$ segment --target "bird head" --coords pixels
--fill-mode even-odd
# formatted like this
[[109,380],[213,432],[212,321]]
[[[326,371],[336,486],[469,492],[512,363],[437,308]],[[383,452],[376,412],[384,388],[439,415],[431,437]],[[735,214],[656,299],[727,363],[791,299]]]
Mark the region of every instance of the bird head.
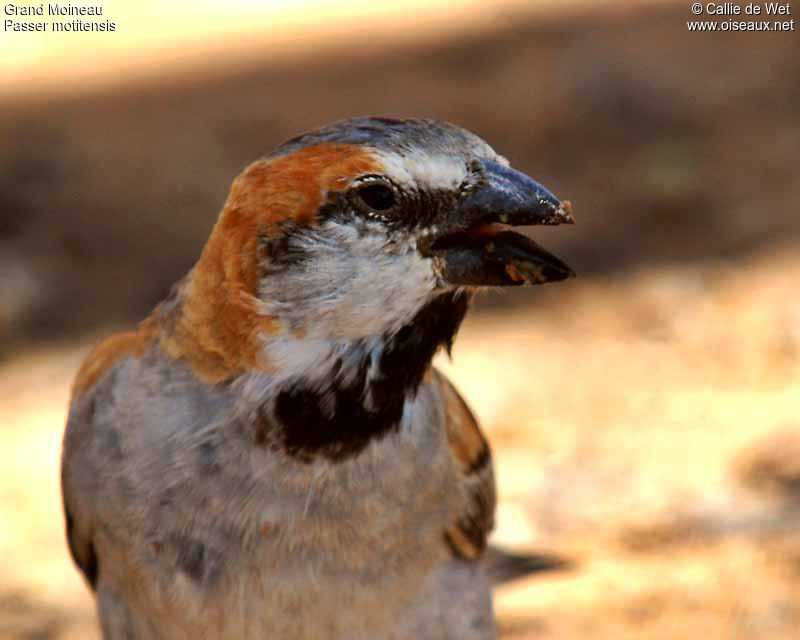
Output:
[[308,340],[357,340],[397,333],[437,298],[468,296],[477,288],[544,284],[573,276],[569,267],[526,236],[512,231],[511,227],[573,223],[570,208],[539,183],[513,168],[482,139],[456,126],[438,121],[359,118],[343,121],[292,139],[245,169],[235,182],[202,256],[189,281],[190,314],[206,333],[221,323],[241,337],[287,335]]

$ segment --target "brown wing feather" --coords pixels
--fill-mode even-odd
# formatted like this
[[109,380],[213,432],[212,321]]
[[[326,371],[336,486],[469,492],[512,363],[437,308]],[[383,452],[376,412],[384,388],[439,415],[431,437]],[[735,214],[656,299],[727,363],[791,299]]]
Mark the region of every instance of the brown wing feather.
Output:
[[491,453],[488,443],[479,428],[476,419],[463,399],[445,376],[436,371],[435,379],[440,389],[445,408],[446,422],[446,432],[451,452],[462,473],[462,489],[469,501],[462,515],[445,531],[445,540],[455,555],[470,559],[476,559],[481,556],[486,547],[487,538],[494,525],[495,487]]

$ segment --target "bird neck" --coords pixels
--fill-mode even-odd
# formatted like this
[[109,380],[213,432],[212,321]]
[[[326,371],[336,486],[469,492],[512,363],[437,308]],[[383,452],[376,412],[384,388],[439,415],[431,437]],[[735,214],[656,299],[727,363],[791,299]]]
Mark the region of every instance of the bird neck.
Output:
[[268,425],[268,439],[292,456],[305,461],[321,456],[328,459],[342,459],[358,453],[372,441],[400,428],[407,400],[413,400],[439,347],[449,349],[467,310],[470,298],[467,294],[453,292],[439,295],[424,306],[409,323],[395,333],[345,342],[330,341],[326,344],[294,338],[280,346],[277,339],[272,343],[271,358],[280,351],[285,361],[276,374],[249,376],[241,383],[244,394],[256,402],[262,422]]
[[[389,333],[349,339],[304,336],[270,326],[268,331],[253,332],[247,335],[258,339],[246,343],[253,354],[237,350],[241,336],[225,318],[230,305],[217,308],[192,303],[197,297],[195,274],[189,274],[156,310],[147,323],[169,355],[185,364],[205,383],[229,385],[241,397],[243,410],[256,412],[259,429],[255,442],[279,447],[292,457],[306,462],[314,458],[341,459],[357,454],[371,442],[399,429],[407,402],[413,400],[439,348],[444,347],[449,351],[470,303],[471,294],[463,291],[445,292],[431,299],[403,326]],[[211,315],[199,313],[198,309],[215,311]]]

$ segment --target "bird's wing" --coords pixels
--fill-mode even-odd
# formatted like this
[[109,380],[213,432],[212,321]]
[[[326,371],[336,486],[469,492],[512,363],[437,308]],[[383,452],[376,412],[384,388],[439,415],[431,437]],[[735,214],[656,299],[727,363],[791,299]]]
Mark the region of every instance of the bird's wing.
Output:
[[61,475],[63,505],[65,514],[67,539],[72,557],[92,587],[97,584],[98,562],[93,540],[95,501],[100,488],[98,460],[102,462],[120,446],[113,433],[107,432],[104,441],[97,424],[98,415],[109,402],[114,376],[107,376],[125,357],[142,353],[152,339],[151,325],[144,323],[139,330],[116,334],[105,339],[92,350],[82,364],[73,384],[72,395],[63,444]]
[[446,432],[451,453],[462,473],[461,488],[467,497],[467,507],[445,532],[445,540],[455,556],[472,560],[480,558],[492,583],[496,585],[539,572],[569,569],[574,565],[568,558],[545,552],[517,553],[487,545],[487,538],[494,525],[495,489],[491,452],[487,441],[480,430],[474,416],[459,393],[444,375],[436,370],[434,378],[439,388],[445,407]]
[[487,441],[481,432],[474,416],[452,384],[444,375],[436,371],[434,377],[444,403],[445,411],[446,434],[450,450],[457,467],[461,471],[460,488],[467,500],[465,508],[459,516],[445,531],[445,540],[455,555],[469,559],[478,559],[485,550],[487,538],[493,527],[496,496],[491,452]]
[[83,465],[74,459],[81,448],[82,441],[90,439],[93,429],[94,418],[93,399],[87,398],[72,404],[67,422],[62,463],[62,494],[66,525],[66,533],[69,549],[73,559],[93,589],[96,587],[98,568],[97,557],[92,537],[93,519],[91,506],[94,496],[91,477],[93,469],[82,469]]

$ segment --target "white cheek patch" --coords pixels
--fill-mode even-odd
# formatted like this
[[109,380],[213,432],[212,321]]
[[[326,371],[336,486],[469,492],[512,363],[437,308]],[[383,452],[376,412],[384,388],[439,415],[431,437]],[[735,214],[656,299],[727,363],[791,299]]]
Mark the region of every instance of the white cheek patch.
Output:
[[409,151],[402,156],[377,149],[374,153],[377,159],[385,168],[386,175],[402,187],[410,189],[434,190],[454,190],[467,178],[469,172],[465,162],[460,157],[441,154],[434,154],[413,150]]
[[411,239],[388,239],[383,230],[328,221],[318,228],[294,239],[296,248],[306,257],[301,263],[265,277],[259,286],[263,312],[277,319],[284,328],[280,335],[263,336],[264,355],[275,371],[249,376],[241,390],[247,398],[262,398],[285,381],[301,376],[312,389],[325,390],[334,375],[346,385],[356,382],[346,376],[358,374],[360,361],[370,362],[368,377],[378,376],[377,366],[385,340],[411,322],[416,314],[437,294],[437,280],[431,261],[420,256]]
[[307,340],[319,339],[326,340],[358,339],[395,332],[408,323],[431,298],[438,285],[432,262],[419,254],[411,239],[389,241],[383,230],[359,230],[350,224],[327,222],[318,229],[296,239],[297,247],[305,257],[303,262],[279,273],[269,275],[262,281],[260,294],[266,313],[277,318],[291,329],[301,329]]

